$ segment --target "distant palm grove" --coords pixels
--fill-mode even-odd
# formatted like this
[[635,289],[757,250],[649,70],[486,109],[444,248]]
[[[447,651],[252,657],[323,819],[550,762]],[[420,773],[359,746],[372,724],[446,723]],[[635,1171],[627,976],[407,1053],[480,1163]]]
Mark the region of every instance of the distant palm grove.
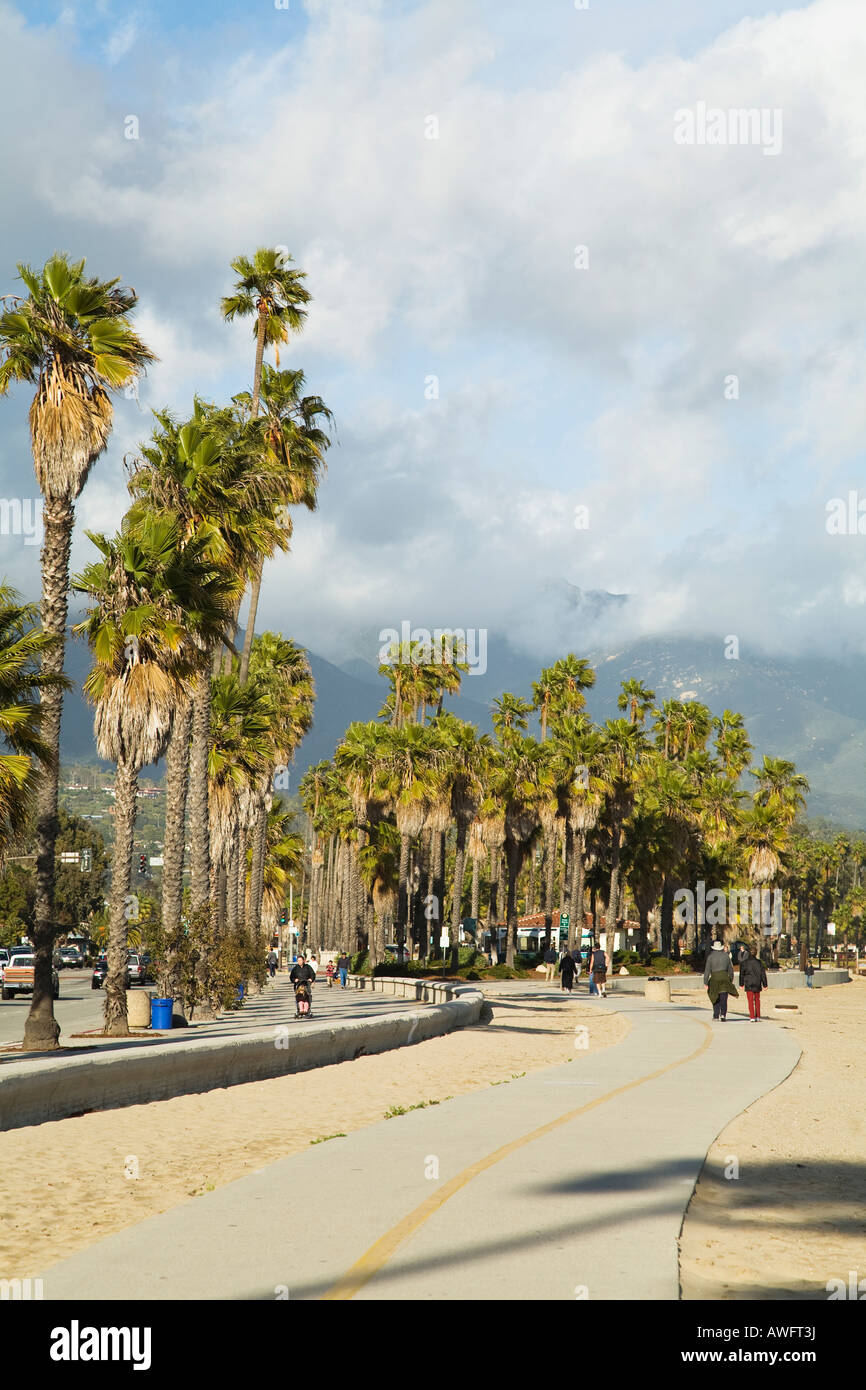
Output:
[[[791,762],[766,756],[756,768],[742,716],[727,710],[718,718],[697,701],[660,701],[638,681],[625,682],[613,716],[598,727],[585,714],[585,693],[596,677],[587,661],[568,654],[540,673],[531,701],[506,693],[494,702],[492,738],[445,709],[467,669],[458,646],[444,654],[397,646],[381,670],[389,689],[378,721],[351,724],[333,756],[302,777],[300,822],[278,795],[295,752],[313,719],[315,691],[305,651],[283,635],[254,632],[264,561],[291,541],[294,507],[315,508],[330,440],[331,412],[318,396],[305,394],[304,373],[280,366],[280,347],[303,328],[310,301],[304,276],[280,250],[262,248],[233,262],[234,288],[221,302],[224,319],[248,318],[253,329],[252,385],[221,404],[195,398],[185,419],[155,410],[152,432],[127,463],[129,506],[114,537],[89,533],[94,556],[79,575],[68,573],[76,501],[111,435],[114,396],[156,360],[134,329],[135,292],[86,275],[84,263],[56,253],[38,273],[20,264],[21,294],[5,296],[0,322],[0,394],[21,383],[34,388],[28,414],[35,475],[43,501],[42,597],[38,609],[0,586],[0,853],[29,823],[37,852],[31,937],[36,953],[35,989],[23,1044],[32,1051],[58,1047],[51,986],[52,956],[60,928],[56,908],[59,754],[69,593],[81,594],[88,607],[76,630],[89,644],[93,664],[83,688],[93,707],[97,751],[115,764],[115,827],[107,921],[106,1034],[127,1034],[126,957],[138,921],[132,863],[138,778],[143,767],[165,758],[164,864],[157,954],[161,989],[201,1019],[264,979],[264,955],[293,888],[305,921],[302,945],[364,952],[369,969],[381,966],[392,943],[398,956],[441,956],[456,969],[462,921],[505,926],[506,966],[515,965],[520,915],[568,910],[571,947],[588,913],[601,931],[634,917],[638,952],[671,955],[699,949],[710,929],[678,920],[674,896],[683,885],[783,887],[806,943],[814,912],[819,936],[843,887],[852,936],[859,925],[860,861],[849,841],[818,842],[797,821],[809,787]],[[251,595],[242,644],[238,617],[247,588]]]

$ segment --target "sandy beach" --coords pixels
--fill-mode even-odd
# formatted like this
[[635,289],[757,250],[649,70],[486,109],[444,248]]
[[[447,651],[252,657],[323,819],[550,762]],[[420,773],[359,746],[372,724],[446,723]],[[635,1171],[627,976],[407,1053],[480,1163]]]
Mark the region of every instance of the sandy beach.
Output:
[[[681,1239],[681,1286],[684,1299],[815,1299],[828,1297],[827,1282],[834,1277],[846,1280],[851,1269],[866,1278],[866,979],[838,987],[784,992],[784,1002],[798,1003],[801,1011],[782,1024],[738,1022],[730,1027],[789,1027],[803,1047],[803,1056],[788,1080],[748,1108],[723,1130],[710,1151],[685,1219]],[[736,1014],[748,1016],[743,993],[733,1004]]]
[[[495,1011],[492,1022],[406,1048],[300,1074],[144,1105],[90,1114],[0,1134],[0,1164],[6,1193],[26,1193],[26,1200],[7,1204],[1,1219],[5,1268],[27,1276],[111,1233],[235,1179],[321,1139],[381,1121],[387,1111],[503,1083],[528,1070],[572,1061],[579,1068],[596,1049],[614,1044],[628,1032],[628,1021],[618,1016],[601,1017],[576,996],[542,999],[535,989],[504,986],[486,991]],[[589,1048],[574,1049],[574,1028],[589,1024]],[[309,1194],[315,1201],[327,1202],[327,1192]]]
[[[494,1010],[493,1022],[404,1049],[288,1077],[69,1119],[0,1134],[0,1158],[6,1191],[27,1193],[27,1201],[8,1203],[2,1219],[4,1264],[11,1271],[36,1275],[53,1262],[111,1233],[218,1187],[319,1140],[378,1122],[392,1107],[407,1107],[507,1082],[528,1070],[572,1061],[579,1068],[593,1051],[620,1042],[630,1026],[622,1016],[600,1017],[586,999],[543,997],[532,987],[501,985],[487,991]],[[783,999],[800,1004],[801,1013],[758,1026],[791,1028],[805,1051],[791,1077],[729,1124],[713,1145],[685,1219],[681,1239],[681,1291],[685,1299],[824,1297],[827,1280],[862,1266],[866,1220],[866,1119],[862,1102],[866,1020],[866,980],[833,989],[786,992]],[[589,1050],[574,1050],[574,1028],[589,1023]],[[751,1027],[741,996],[728,1027]],[[701,992],[674,998],[706,1006]],[[327,1191],[309,1195],[326,1203]]]

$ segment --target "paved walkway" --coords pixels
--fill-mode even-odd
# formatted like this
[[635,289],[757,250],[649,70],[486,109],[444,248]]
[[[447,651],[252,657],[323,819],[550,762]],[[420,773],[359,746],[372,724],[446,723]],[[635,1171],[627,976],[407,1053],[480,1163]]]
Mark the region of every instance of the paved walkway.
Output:
[[[27,1062],[37,1062],[49,1067],[68,1056],[97,1048],[101,1051],[120,1051],[168,1043],[178,1046],[203,1037],[231,1038],[272,1026],[294,1024],[296,1012],[293,987],[286,972],[267,982],[261,993],[248,998],[240,1010],[223,1014],[217,1020],[192,1024],[187,1028],[175,1028],[168,1032],[119,1040],[76,1036],[65,1020],[61,1040],[62,1052],[34,1053],[9,1052],[0,1053],[0,1068]],[[316,1022],[331,1021],[349,1023],[379,1014],[419,1006],[406,999],[328,986],[323,976],[314,986],[312,1020]],[[104,995],[94,991],[93,1000],[85,994],[81,1006],[91,1007],[85,1023],[88,1028],[101,1028]],[[29,1001],[23,1001],[12,1036],[20,1042]],[[304,1022],[299,1020],[296,1027],[303,1028]],[[0,1042],[6,1040],[0,1030]]]
[[676,1299],[678,1295],[677,1240],[684,1213],[708,1148],[723,1127],[756,1098],[781,1083],[801,1054],[793,1035],[773,1021],[712,1024],[708,1010],[688,1005],[650,1005],[638,998],[598,1001],[599,1011],[625,1013],[633,1026],[625,1041],[592,1054],[577,1048],[574,1060],[325,1142],[130,1228],[42,1272],[46,1299],[275,1299],[335,1299]]

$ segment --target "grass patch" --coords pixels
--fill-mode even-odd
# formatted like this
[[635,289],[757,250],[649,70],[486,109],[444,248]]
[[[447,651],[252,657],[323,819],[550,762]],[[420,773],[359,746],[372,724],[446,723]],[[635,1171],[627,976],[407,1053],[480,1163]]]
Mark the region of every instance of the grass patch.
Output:
[[[405,1107],[397,1105],[391,1107],[384,1113],[384,1118],[388,1119],[403,1115],[412,1111],[439,1104],[440,1100],[429,1100]],[[450,1096],[445,1099],[452,1099]]]
[[346,1133],[340,1132],[329,1135],[319,1137],[310,1141],[310,1145],[314,1145],[329,1141],[329,1140],[341,1137],[347,1137]]

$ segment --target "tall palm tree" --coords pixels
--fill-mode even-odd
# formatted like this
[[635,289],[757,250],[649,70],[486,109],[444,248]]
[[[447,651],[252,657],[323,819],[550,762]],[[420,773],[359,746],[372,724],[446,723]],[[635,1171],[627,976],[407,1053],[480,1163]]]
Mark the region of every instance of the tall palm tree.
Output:
[[648,747],[641,726],[621,719],[607,721],[603,727],[604,742],[603,753],[606,789],[606,810],[610,826],[611,868],[606,920],[607,941],[613,943],[620,892],[621,853],[623,824],[633,805],[639,764]]
[[[304,285],[305,273],[293,266],[291,257],[276,248],[260,247],[251,258],[240,256],[231,262],[231,268],[238,278],[232,294],[222,299],[221,309],[223,317],[227,322],[239,318],[252,318],[256,345],[250,411],[252,419],[258,417],[265,347],[272,344],[276,350],[276,363],[279,368],[279,344],[288,340],[289,330],[300,332],[306,318],[306,307],[311,297]],[[263,565],[263,556],[254,572],[250,608],[247,620],[247,631],[253,634]]]
[[277,371],[264,363],[261,374],[260,397],[265,414],[259,419],[253,409],[253,397],[247,392],[234,397],[235,405],[244,413],[249,411],[249,438],[255,455],[263,458],[276,481],[273,544],[263,550],[254,573],[250,608],[241,660],[239,677],[242,685],[247,678],[263,569],[263,558],[277,547],[287,549],[292,533],[289,506],[303,505],[312,512],[316,508],[318,486],[325,466],[324,456],[331,443],[320,422],[331,422],[334,417],[319,396],[303,396],[304,374],[298,370]]
[[755,792],[755,806],[776,808],[784,821],[790,825],[799,809],[806,805],[806,795],[809,791],[809,783],[805,776],[797,773],[795,764],[789,760],[765,756],[760,768],[752,770],[751,775],[756,778],[758,786]]
[[[128,317],[137,301],[134,291],[120,287],[118,279],[105,281],[85,276],[85,261],[71,262],[65,254],[55,253],[38,273],[22,263],[17,267],[28,296],[14,299],[0,316],[0,395],[16,380],[37,386],[28,417],[36,480],[43,495],[42,626],[58,640],[42,653],[42,669],[47,676],[62,675],[68,610],[69,562],[75,503],[97,458],[106,448],[113,418],[111,394],[135,380],[155,358],[134,331]],[[55,1050],[60,1031],[53,1014],[51,975],[55,934],[54,889],[62,685],[50,682],[42,692],[42,736],[51,756],[38,785],[36,796],[36,897],[32,932],[36,959],[33,997],[24,1032],[24,1046],[31,1051]]]
[[87,636],[95,662],[83,688],[95,708],[95,735],[99,755],[115,761],[115,837],[109,916],[108,972],[105,984],[105,1035],[128,1036],[125,982],[130,911],[130,882],[138,774],[142,767],[157,760],[164,752],[176,707],[188,698],[193,678],[202,663],[202,647],[190,637],[191,630],[211,621],[218,635],[229,620],[228,586],[204,556],[206,543],[196,540],[183,545],[179,523],[155,516],[110,539],[88,532],[102,556],[75,578],[75,588],[90,598],[89,614],[76,629]]
[[621,691],[617,699],[617,706],[620,711],[628,711],[629,722],[643,725],[646,716],[652,708],[655,697],[655,692],[648,689],[640,679],[630,679],[622,682]]

